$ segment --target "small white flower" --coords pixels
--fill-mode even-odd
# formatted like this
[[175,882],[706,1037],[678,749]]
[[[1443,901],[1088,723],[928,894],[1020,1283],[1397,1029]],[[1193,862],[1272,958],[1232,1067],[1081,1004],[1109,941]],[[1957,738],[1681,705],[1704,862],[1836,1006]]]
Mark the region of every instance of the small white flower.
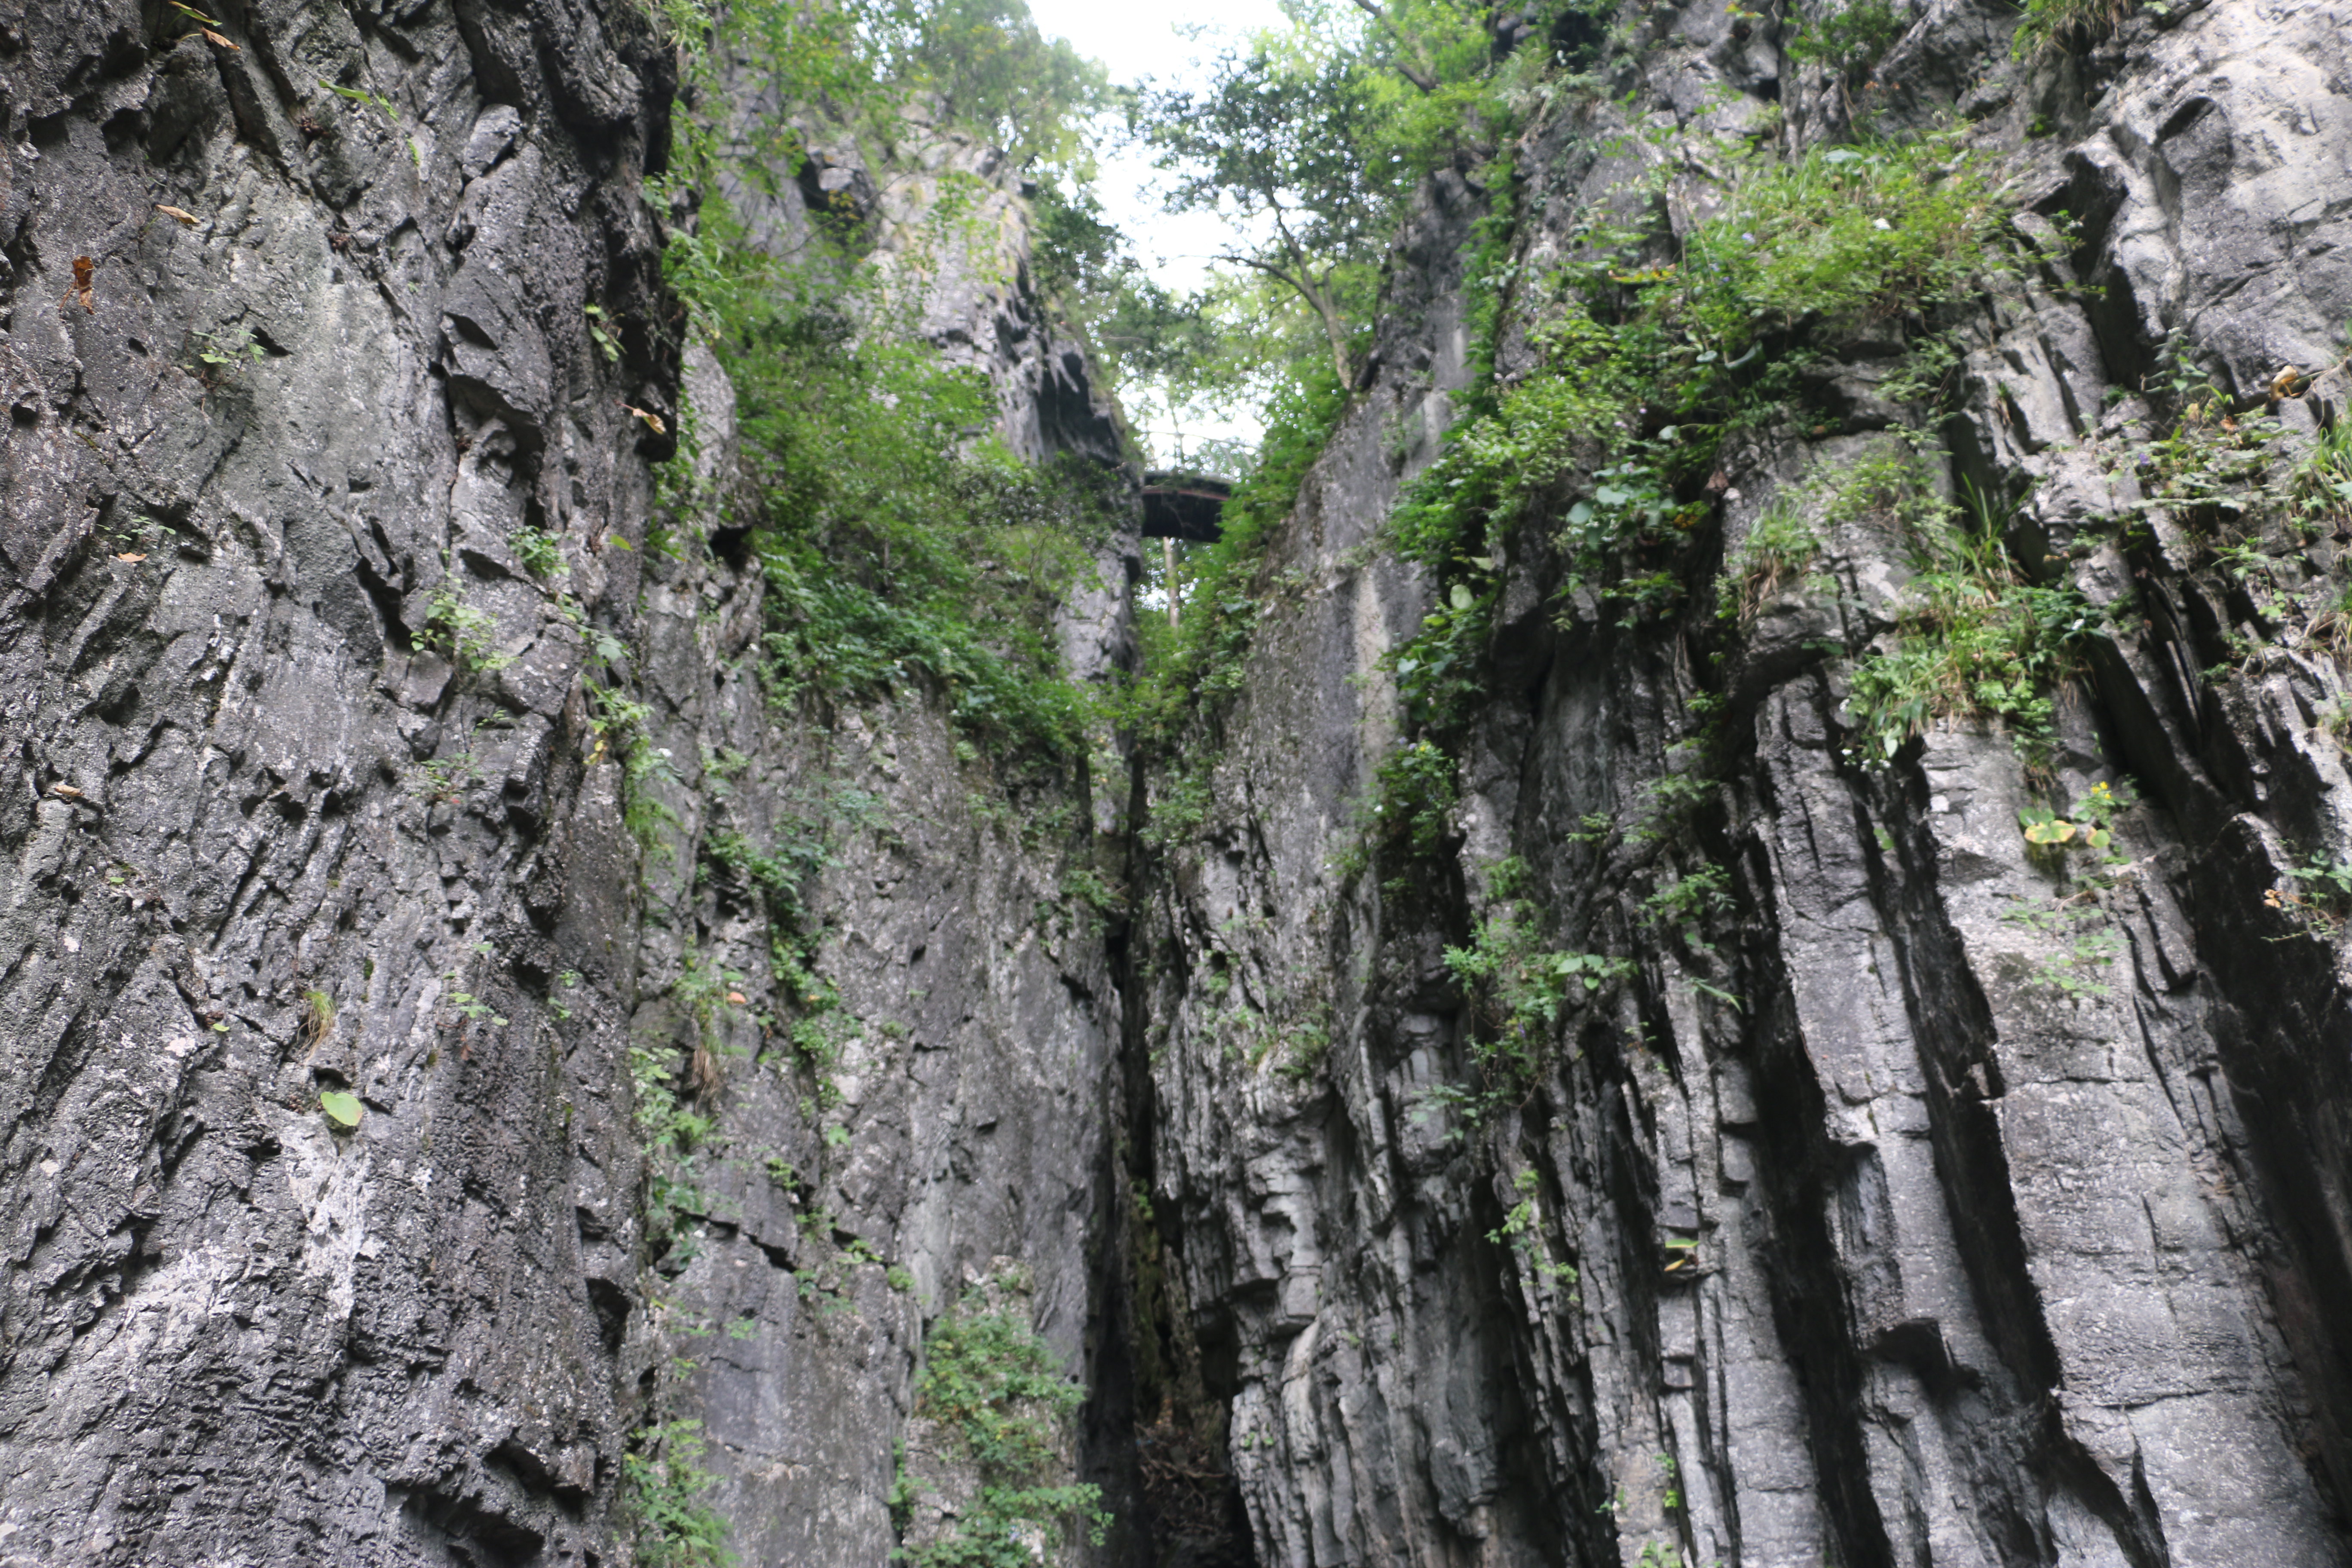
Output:
[[1882,231],[1891,231],[1893,226],[1886,220],[1882,217],[1874,220],[1873,227]]

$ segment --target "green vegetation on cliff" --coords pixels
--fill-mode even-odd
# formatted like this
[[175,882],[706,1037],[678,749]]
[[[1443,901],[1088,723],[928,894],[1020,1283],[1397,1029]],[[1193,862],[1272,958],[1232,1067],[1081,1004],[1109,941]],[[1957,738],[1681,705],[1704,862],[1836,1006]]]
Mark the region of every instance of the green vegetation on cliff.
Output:
[[[1052,618],[1115,517],[1117,479],[1077,458],[1037,466],[1013,456],[993,434],[996,400],[983,374],[949,365],[925,340],[926,293],[942,269],[1009,276],[1015,258],[998,248],[1001,195],[980,175],[946,163],[929,204],[877,240],[879,210],[837,223],[824,216],[795,246],[782,245],[767,205],[809,164],[814,124],[860,147],[869,168],[887,168],[897,142],[959,131],[998,142],[1048,178],[1082,190],[1087,168],[1077,125],[1103,103],[1102,74],[1060,42],[1043,40],[1019,4],[961,3],[808,9],[771,4],[729,8],[709,22],[706,45],[690,56],[690,100],[705,110],[682,127],[671,186],[698,199],[694,221],[672,230],[667,273],[689,307],[688,331],[710,347],[734,385],[740,463],[704,496],[683,475],[696,445],[691,413],[669,500],[672,518],[712,514],[760,560],[769,583],[765,669],[779,704],[866,700],[913,681],[939,688],[971,748],[1005,763],[1007,778],[1066,765],[1084,742],[1087,701],[1062,678]],[[776,84],[776,109],[742,119],[730,84],[746,72]],[[917,112],[944,129],[909,131]],[[677,533],[670,548],[708,547]]]
[[[1067,1427],[1085,1397],[1085,1389],[1060,1372],[1048,1347],[1013,1308],[977,1289],[935,1323],[924,1342],[924,1371],[915,1389],[915,1415],[931,1423],[946,1440],[937,1460],[968,1468],[977,1485],[948,1505],[937,1528],[899,1554],[919,1568],[1030,1568],[1065,1534],[1087,1533],[1099,1546],[1110,1520],[1099,1508],[1099,1487],[1055,1480],[1066,1468]],[[892,1500],[903,1534],[929,1493],[913,1467],[903,1466]]]

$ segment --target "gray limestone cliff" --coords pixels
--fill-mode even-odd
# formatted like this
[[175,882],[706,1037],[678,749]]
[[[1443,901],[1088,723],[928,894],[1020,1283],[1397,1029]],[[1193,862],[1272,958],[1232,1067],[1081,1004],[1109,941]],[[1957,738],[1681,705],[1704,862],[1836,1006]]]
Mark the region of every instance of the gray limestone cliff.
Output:
[[[1160,1332],[1198,1361],[1262,1563],[2333,1564],[2352,1561],[2352,1069],[2341,942],[2273,889],[2346,850],[2346,752],[2326,721],[2346,674],[2324,645],[2252,648],[2266,611],[2201,558],[2180,501],[2155,496],[2143,379],[2178,344],[2295,451],[2342,405],[2342,376],[2264,406],[2280,367],[2337,365],[2352,300],[2348,9],[2222,3],[2138,16],[2092,51],[2011,62],[2001,7],[1919,5],[1874,72],[1881,132],[1951,114],[2006,157],[2022,225],[2070,217],[2074,242],[1967,313],[1943,484],[2019,497],[2011,547],[2102,605],[2137,604],[2058,700],[2054,753],[2034,775],[2006,734],[1943,722],[1879,769],[1854,731],[1845,651],[1886,633],[1912,550],[1893,527],[1837,523],[1812,580],[1781,582],[1737,636],[1706,605],[1646,621],[1594,595],[1539,530],[1496,542],[1502,583],[1442,851],[1388,886],[1349,857],[1401,718],[1381,659],[1439,605],[1425,575],[1381,555],[1377,530],[1467,380],[1464,258],[1490,195],[1442,174],[1398,251],[1376,382],[1343,421],[1262,568],[1271,597],[1209,773],[1213,798],[1196,849],[1165,856],[1134,938],[1151,1079],[1149,1178],[1184,1310]],[[1633,11],[1642,67],[1610,82],[1620,103],[1543,116],[1517,145],[1520,276],[1570,254],[1579,223],[1648,167],[1676,231],[1704,212],[1708,135],[1752,128],[1793,148],[1844,121],[1844,90],[1709,5]],[[1507,859],[1551,946],[1619,955],[1633,974],[1606,1005],[1574,1012],[1523,1100],[1472,1123],[1446,1088],[1475,1083],[1474,1007],[1443,951],[1468,945]],[[1822,458],[1851,463],[1887,442],[1871,347],[1809,368],[1822,422],[1736,444],[1717,480],[1726,554]],[[2085,984],[2067,922],[2033,921],[2069,885],[2020,833],[2020,809],[2137,784]],[[1720,712],[1727,756],[1675,834],[1635,829]],[[1702,942],[1657,900],[1689,877],[1715,877],[1727,906]],[[1507,383],[1532,357],[1507,318],[1496,369]],[[2340,530],[2292,568],[2314,582],[2335,566]],[[2114,516],[2150,520],[2119,544]]]
[[[761,633],[761,574],[736,544],[687,557],[647,547],[657,476],[685,426],[704,487],[731,483],[731,395],[659,279],[664,223],[646,192],[666,158],[674,58],[632,5],[459,4],[392,7],[69,5],[15,18],[0,35],[5,519],[9,957],[1,981],[9,1229],[0,1326],[0,1562],[606,1563],[633,1559],[628,1454],[680,1420],[700,1420],[743,1560],[882,1563],[926,1302],[1004,1278],[1063,1362],[1087,1361],[1118,1016],[1098,921],[1063,919],[1065,875],[1096,855],[1087,793],[1024,802],[1061,821],[1055,854],[962,764],[932,696],[811,728],[777,721],[742,656]],[[710,977],[772,1000],[766,924],[707,863],[712,830],[771,840],[815,823],[833,868],[812,898],[816,964],[851,1020],[821,1085],[772,1060],[727,1073],[706,1161],[684,1179],[649,1158],[638,1112],[672,1046],[713,1071],[767,1045],[736,1005],[702,1038]],[[989,151],[942,134],[925,155],[986,184],[1001,253],[964,257],[929,284],[925,335],[996,381],[1008,443],[1027,457],[1119,451],[1108,405],[1025,284],[1017,190]],[[1074,674],[1125,658],[1128,558],[1115,533],[1060,624]],[[602,687],[644,702],[636,784]],[[898,183],[884,237],[918,221],[926,192]]]
[[[204,27],[168,7],[93,3],[18,9],[0,31],[0,374],[8,381],[0,626],[9,780],[0,820],[11,863],[1,995],[7,1280],[0,1312],[0,1557],[11,1563],[588,1561],[606,1536],[637,1331],[638,1177],[620,1033],[635,964],[635,858],[609,765],[593,765],[582,679],[590,630],[631,635],[656,424],[675,411],[675,349],[641,329],[600,353],[585,309],[660,323],[659,237],[640,189],[665,150],[672,62],[632,12],[551,5],[230,5]],[[576,613],[565,614],[512,552],[526,527],[562,551]],[[355,1129],[321,1115],[320,1092],[355,1095]],[[455,664],[428,632],[438,617],[473,653]],[[550,990],[566,972],[585,977],[567,1005]]]
[[[2325,638],[2297,645],[2153,491],[2148,380],[2183,349],[2294,450],[2336,418],[2352,297],[2352,5],[2180,4],[2021,62],[1993,0],[1916,0],[1872,77],[1882,130],[1958,120],[2006,169],[2019,237],[2071,236],[1955,318],[1958,400],[1937,482],[2015,497],[2011,548],[2126,615],[2057,700],[2056,744],[2039,771],[1998,730],[1942,723],[1880,767],[1855,756],[1849,650],[1888,632],[1909,549],[1872,518],[1827,521],[1824,560],[1728,628],[1706,605],[1622,625],[1536,526],[1497,544],[1501,592],[1438,852],[1405,870],[1363,856],[1365,802],[1405,722],[1382,662],[1437,603],[1381,529],[1473,384],[1473,225],[1495,205],[1465,169],[1435,175],[1392,255],[1374,367],[1264,555],[1244,680],[1199,752],[1200,826],[1171,829],[1179,767],[1108,734],[1059,782],[1016,784],[960,742],[940,692],[782,714],[757,679],[763,575],[724,529],[678,554],[644,548],[664,462],[733,484],[732,394],[659,279],[673,58],[636,9],[596,0],[173,7],[69,0],[0,16],[0,690],[8,882],[0,962],[0,1564],[631,1563],[628,1468],[653,1433],[694,1420],[741,1562],[876,1565],[948,1530],[976,1480],[914,1399],[927,1335],[966,1292],[1026,1321],[1091,1393],[1055,1457],[1114,1516],[1103,1546],[1037,1538],[1038,1561],[1148,1564],[1925,1564],[2338,1568],[2352,1553],[2352,1068],[2342,941],[2292,873],[2352,858],[2343,671]],[[1667,229],[1704,209],[1710,136],[1748,132],[1794,151],[1849,128],[1856,87],[1789,57],[1784,21],[1643,4],[1608,91],[1538,109],[1514,151],[1519,275],[1557,263],[1629,177],[1665,171]],[[920,332],[992,380],[1013,449],[1119,463],[1110,405],[1027,281],[1016,177],[989,148],[912,121],[893,158],[980,183],[990,240],[928,283]],[[1573,1014],[1525,1097],[1469,1120],[1477,1009],[1443,954],[1471,941],[1507,860],[1552,943],[1625,963],[1609,1006]],[[1888,442],[1883,349],[1850,344],[1805,372],[1818,424],[1743,439],[1697,536],[1719,563],[1812,472]],[[2028,918],[2063,889],[2018,811],[2128,785],[2094,952]],[[759,220],[782,244],[842,193],[885,257],[929,198],[820,139]],[[1134,534],[1113,529],[1058,622],[1068,673],[1100,680],[1130,661]],[[688,1168],[647,1150],[638,1113],[675,1061],[709,1131]],[[1720,759],[1671,842],[1622,830],[1705,731]],[[1649,897],[1706,872],[1728,902],[1700,942],[1644,913]],[[789,953],[775,902],[724,846],[798,846]],[[594,689],[620,681],[645,708],[634,784]],[[1505,381],[1528,369],[1533,304],[1507,297],[1496,342]],[[2268,570],[2341,578],[2341,540],[2320,536]],[[2264,405],[2284,365],[2310,389]]]

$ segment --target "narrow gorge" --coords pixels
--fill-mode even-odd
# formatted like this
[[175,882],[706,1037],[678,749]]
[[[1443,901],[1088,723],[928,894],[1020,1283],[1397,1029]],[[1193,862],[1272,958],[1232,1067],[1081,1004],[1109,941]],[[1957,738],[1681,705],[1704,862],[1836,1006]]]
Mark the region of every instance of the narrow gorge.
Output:
[[1053,1565],[1056,1568],[2352,1568],[2352,4],[2343,0],[1633,0],[1466,8],[1475,97],[1398,5],[1359,22],[1412,103],[1453,113],[1377,236],[1364,321],[1309,316],[1310,346],[1207,541],[1163,547],[1162,474],[1125,411],[1118,332],[1072,309],[1071,209],[948,91],[899,91],[877,119],[840,60],[920,11],[595,0],[64,0],[0,11],[0,835],[11,868],[0,952],[0,1565]]

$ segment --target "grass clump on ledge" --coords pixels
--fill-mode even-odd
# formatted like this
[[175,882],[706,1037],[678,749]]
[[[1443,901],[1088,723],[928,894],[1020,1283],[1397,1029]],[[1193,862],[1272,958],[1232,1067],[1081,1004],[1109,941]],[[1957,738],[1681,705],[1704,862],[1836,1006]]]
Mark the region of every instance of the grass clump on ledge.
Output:
[[[2021,60],[2064,48],[2069,41],[2078,37],[2092,41],[2105,37],[2132,13],[2135,0],[2024,0],[2024,16],[2012,38],[2011,56]],[[2152,5],[2151,9],[2162,14],[2163,7]]]
[[1848,701],[1860,757],[1881,763],[1937,720],[1971,719],[1994,722],[2010,731],[2030,767],[2045,760],[2052,739],[2055,708],[2048,691],[2078,670],[2084,646],[2101,631],[2102,615],[2070,584],[2036,584],[2017,568],[2001,540],[2000,517],[1986,506],[1966,525],[1958,509],[1935,499],[1919,473],[1904,510],[1915,521],[1917,573],[1897,611],[1894,647],[1864,657],[1852,670]]
[[1765,603],[1817,560],[1840,528],[1857,522],[1873,522],[1890,531],[1900,531],[1915,539],[1929,537],[1948,521],[1949,510],[1927,485],[1916,457],[1904,447],[1890,443],[1849,461],[1818,461],[1800,480],[1777,495],[1727,561],[1717,590],[1717,616],[1745,628],[1752,624]]
[[[1478,389],[1439,459],[1406,489],[1389,525],[1397,552],[1435,574],[1439,596],[1420,634],[1388,655],[1412,736],[1447,744],[1483,688],[1479,667],[1511,537],[1530,525],[1548,528],[1564,565],[1561,597],[1572,603],[1589,588],[1621,628],[1661,620],[1686,599],[1685,578],[1724,484],[1717,466],[1732,436],[1810,422],[1801,372],[1807,360],[1862,334],[1906,345],[1909,384],[1928,391],[1952,356],[1937,316],[2012,265],[1996,239],[2006,209],[1991,165],[1948,132],[1911,138],[1817,149],[1788,161],[1736,150],[1722,206],[1689,235],[1674,261],[1657,262],[1661,237],[1642,229],[1591,228],[1576,258],[1541,284],[1551,302],[1528,302],[1535,368],[1510,385]],[[1733,618],[1752,614],[1762,595],[1811,561],[1820,544],[1793,515],[1781,515],[1734,568]],[[1410,802],[1381,800],[1381,820],[1410,815]]]
[[[1486,598],[1496,563],[1491,546],[1515,524],[1556,504],[1561,489],[1591,472],[1590,495],[1563,510],[1558,538],[1580,581],[1637,574],[1643,556],[1674,545],[1710,512],[1714,500],[1701,489],[1727,434],[1770,424],[1797,411],[1796,361],[1811,346],[1864,330],[1927,341],[1929,314],[1969,295],[2006,265],[1992,245],[2002,210],[1990,171],[1953,136],[1817,150],[1787,163],[1752,163],[1739,174],[1721,211],[1696,229],[1677,265],[1643,268],[1633,258],[1646,237],[1616,231],[1594,235],[1595,252],[1556,275],[1559,301],[1530,332],[1539,368],[1486,402],[1400,503],[1391,530],[1399,552]],[[1435,701],[1423,721],[1443,723],[1446,703]]]

